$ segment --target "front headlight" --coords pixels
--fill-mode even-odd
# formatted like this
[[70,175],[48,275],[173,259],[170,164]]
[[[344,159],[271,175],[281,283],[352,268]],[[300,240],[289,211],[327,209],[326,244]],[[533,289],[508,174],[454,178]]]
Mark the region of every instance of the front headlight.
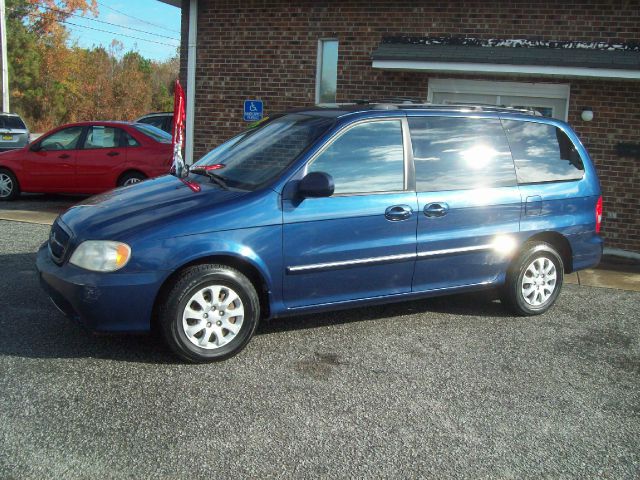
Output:
[[112,272],[120,269],[126,265],[131,256],[131,249],[127,244],[113,241],[100,241],[91,240],[83,242],[79,245],[71,256],[70,263],[84,269],[99,272]]

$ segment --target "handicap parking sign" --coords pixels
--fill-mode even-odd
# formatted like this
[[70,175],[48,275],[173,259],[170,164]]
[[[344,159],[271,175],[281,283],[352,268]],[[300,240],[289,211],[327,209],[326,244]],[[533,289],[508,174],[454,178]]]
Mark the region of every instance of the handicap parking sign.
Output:
[[250,122],[259,121],[263,119],[263,100],[244,100],[244,113],[243,117],[244,121]]

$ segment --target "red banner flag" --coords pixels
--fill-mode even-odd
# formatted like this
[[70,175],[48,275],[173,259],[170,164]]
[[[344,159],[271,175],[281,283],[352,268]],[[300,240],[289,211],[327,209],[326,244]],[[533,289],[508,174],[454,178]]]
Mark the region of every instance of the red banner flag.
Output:
[[185,96],[184,91],[180,84],[179,80],[176,80],[174,96],[173,128],[172,135],[173,157],[172,173],[179,177],[183,176],[185,169],[185,163],[182,154],[182,149],[184,141],[186,115],[185,110]]

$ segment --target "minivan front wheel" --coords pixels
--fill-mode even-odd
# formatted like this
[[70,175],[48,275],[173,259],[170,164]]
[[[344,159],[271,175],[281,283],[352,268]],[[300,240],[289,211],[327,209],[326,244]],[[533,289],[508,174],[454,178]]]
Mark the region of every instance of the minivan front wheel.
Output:
[[260,315],[260,302],[256,291],[250,280],[239,271],[223,265],[196,265],[185,270],[175,282],[159,311],[159,321],[164,336],[170,348],[180,357],[190,362],[199,363],[225,359],[237,353],[244,348],[254,334]]
[[554,304],[562,288],[564,268],[562,258],[552,246],[545,242],[527,242],[507,274],[506,283],[501,297],[504,303],[508,304],[518,315],[535,315],[544,313]]

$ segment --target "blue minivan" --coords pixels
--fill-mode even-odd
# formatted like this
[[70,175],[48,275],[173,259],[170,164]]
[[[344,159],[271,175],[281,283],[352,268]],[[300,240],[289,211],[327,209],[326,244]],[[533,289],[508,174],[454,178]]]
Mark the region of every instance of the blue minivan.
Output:
[[502,301],[521,316],[545,313],[558,298],[565,274],[598,264],[603,246],[599,233],[602,211],[601,193],[594,165],[577,136],[566,123],[529,112],[495,107],[372,104],[348,107],[303,109],[279,115],[225,142],[198,161],[181,177],[165,176],[96,196],[68,210],[55,221],[48,240],[36,258],[42,284],[60,311],[98,332],[146,332],[157,324],[170,348],[187,362],[217,361],[235,354],[247,344],[262,319],[482,289],[498,290]]

